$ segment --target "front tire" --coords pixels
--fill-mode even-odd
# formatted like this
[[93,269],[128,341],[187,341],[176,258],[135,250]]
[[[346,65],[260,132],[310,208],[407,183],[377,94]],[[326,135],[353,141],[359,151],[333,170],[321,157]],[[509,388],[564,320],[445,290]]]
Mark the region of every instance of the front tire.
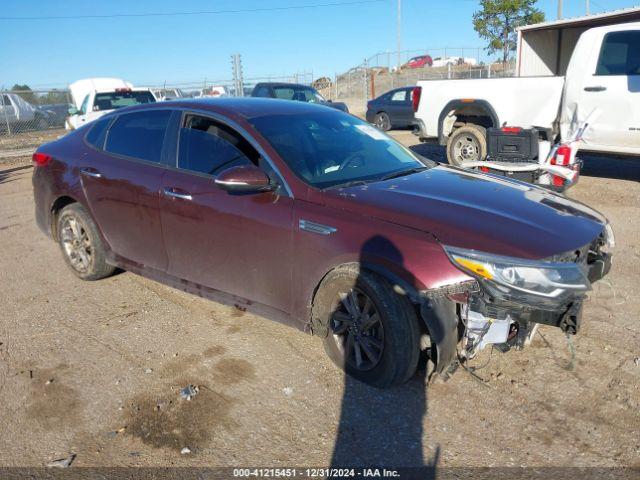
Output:
[[323,340],[326,352],[333,362],[351,376],[374,387],[386,388],[406,382],[416,371],[420,353],[420,330],[415,309],[407,298],[395,292],[389,282],[381,276],[357,266],[345,266],[332,271],[323,280],[314,300],[314,317],[329,328]]
[[374,123],[376,127],[383,131],[389,131],[391,128],[391,122],[389,116],[385,112],[381,112],[376,115],[374,119]]
[[116,268],[106,263],[106,250],[96,227],[88,213],[82,205],[75,203],[64,207],[58,216],[57,227],[57,238],[65,261],[75,275],[84,280],[96,280],[104,278],[112,274]]
[[463,162],[480,161],[485,160],[487,153],[486,130],[483,126],[468,124],[455,130],[450,136],[447,143],[447,157],[449,164],[461,167]]

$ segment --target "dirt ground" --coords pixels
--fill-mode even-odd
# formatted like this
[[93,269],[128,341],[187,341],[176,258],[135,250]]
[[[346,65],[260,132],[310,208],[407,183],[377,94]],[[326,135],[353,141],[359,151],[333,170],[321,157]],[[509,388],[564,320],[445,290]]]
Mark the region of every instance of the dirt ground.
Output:
[[[127,272],[96,282],[81,282],[67,270],[57,246],[38,230],[34,222],[29,157],[5,159],[0,167],[0,296],[2,308],[0,327],[0,466],[40,466],[75,453],[75,466],[326,466],[333,462],[353,464],[468,466],[640,466],[640,297],[637,290],[640,277],[640,161],[586,157],[584,176],[568,194],[607,214],[616,232],[617,248],[611,276],[597,284],[585,306],[584,325],[579,335],[573,338],[574,360],[565,337],[558,329],[541,328],[529,349],[505,354],[483,351],[474,364],[490,363],[478,373],[485,383],[460,370],[448,381],[437,380],[425,387],[423,374],[401,387],[386,391],[374,390],[347,378],[329,362],[318,339],[242,311],[188,295]],[[398,132],[393,135],[422,154],[442,160],[442,148],[417,144],[409,132]],[[190,384],[199,386],[199,393],[190,401],[180,399],[179,389]]]

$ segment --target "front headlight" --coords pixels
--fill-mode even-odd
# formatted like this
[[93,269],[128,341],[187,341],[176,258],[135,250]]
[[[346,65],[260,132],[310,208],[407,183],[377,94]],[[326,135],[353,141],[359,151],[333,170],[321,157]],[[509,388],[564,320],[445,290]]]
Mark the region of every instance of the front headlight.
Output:
[[459,268],[479,279],[494,285],[500,292],[511,293],[521,292],[528,296],[535,296],[539,298],[561,300],[573,293],[588,291],[592,287],[585,273],[578,264],[527,260],[523,259],[494,255],[477,251],[445,246],[444,248],[452,262]]
[[613,230],[609,222],[608,221],[605,225],[604,232],[604,237],[605,245],[604,245],[608,251],[612,251],[615,247],[615,238]]

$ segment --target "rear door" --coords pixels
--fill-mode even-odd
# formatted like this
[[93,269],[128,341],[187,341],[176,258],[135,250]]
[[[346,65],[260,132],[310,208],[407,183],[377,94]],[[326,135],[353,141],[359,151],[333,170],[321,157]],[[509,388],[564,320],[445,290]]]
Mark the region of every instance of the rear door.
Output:
[[164,238],[169,260],[168,272],[176,277],[270,306],[289,313],[291,300],[293,199],[282,188],[275,192],[248,194],[232,194],[218,188],[214,182],[215,176],[230,166],[254,164],[263,168],[272,179],[281,182],[262,155],[256,149],[250,139],[226,122],[196,113],[185,113],[180,126],[177,161],[177,168],[169,169],[163,179],[160,206]]
[[600,109],[600,113],[585,136],[589,144],[586,148],[596,148],[600,147],[604,150],[619,148],[640,148],[640,30],[626,29],[607,33],[604,35],[593,73],[586,79],[579,103],[579,108],[587,114],[596,108]]
[[92,214],[113,252],[131,262],[158,270],[166,270],[167,259],[163,243],[159,210],[159,195],[161,180],[166,168],[163,159],[163,147],[168,124],[172,111],[154,109],[121,114],[113,122],[110,118],[97,121],[87,135],[87,140],[94,145],[89,154],[85,155],[80,165],[82,186]]
[[413,114],[410,95],[408,89],[399,89],[391,94],[388,101],[390,115],[392,124],[395,126],[406,126],[411,124],[413,119]]

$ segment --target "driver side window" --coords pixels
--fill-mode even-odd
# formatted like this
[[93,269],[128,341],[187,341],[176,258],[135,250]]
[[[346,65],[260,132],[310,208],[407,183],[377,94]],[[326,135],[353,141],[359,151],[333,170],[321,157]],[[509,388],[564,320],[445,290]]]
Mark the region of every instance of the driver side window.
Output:
[[214,176],[229,167],[254,164],[258,165],[260,156],[245,138],[229,127],[210,118],[197,115],[187,115],[184,120],[184,124],[180,131],[178,166],[181,169]]

